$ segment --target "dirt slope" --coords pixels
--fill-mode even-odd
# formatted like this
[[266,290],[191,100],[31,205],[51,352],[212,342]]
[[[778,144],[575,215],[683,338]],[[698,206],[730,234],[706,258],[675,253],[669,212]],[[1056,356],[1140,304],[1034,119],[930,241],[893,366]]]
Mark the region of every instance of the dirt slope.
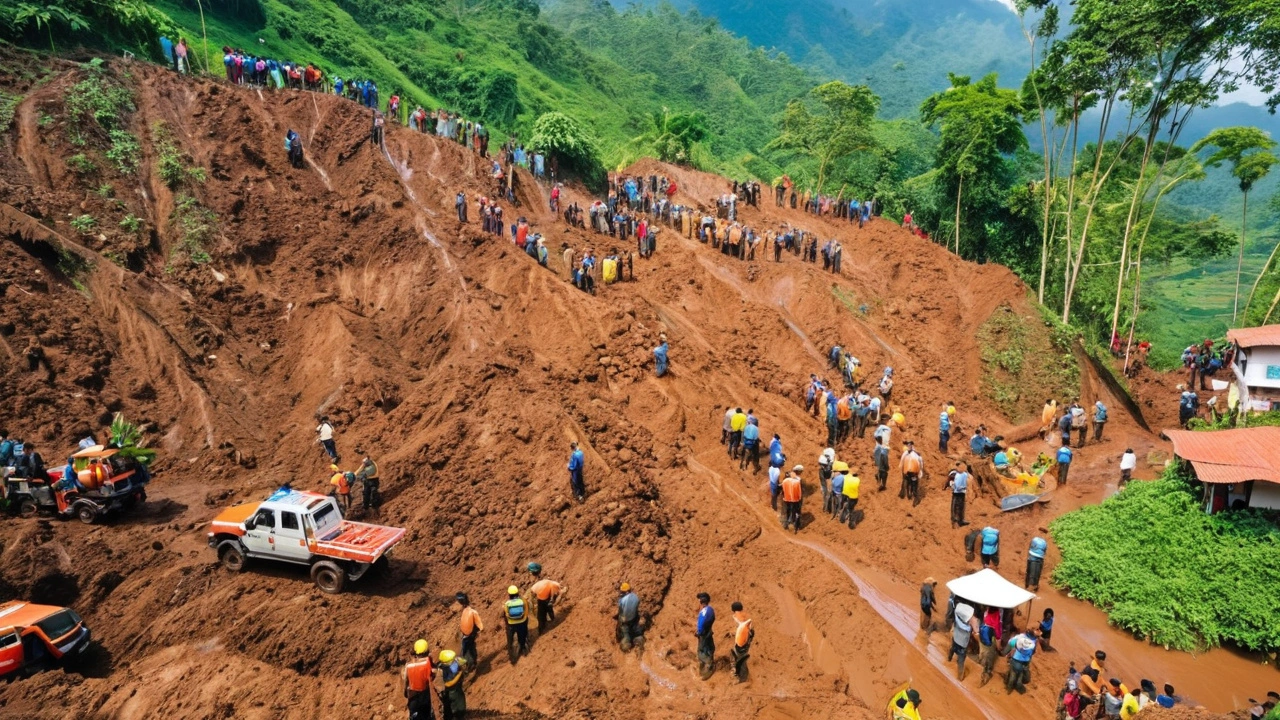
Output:
[[[504,241],[455,220],[452,197],[491,192],[480,158],[456,145],[391,127],[385,153],[366,142],[369,118],[353,104],[333,97],[233,89],[134,65],[125,78],[138,107],[128,124],[143,146],[139,174],[81,179],[70,168],[62,95],[85,71],[68,71],[29,93],[0,151],[1,415],[12,433],[38,441],[48,461],[121,410],[146,424],[162,458],[146,510],[108,525],[10,519],[0,522],[0,596],[70,604],[84,614],[102,648],[82,674],[49,673],[0,688],[0,708],[16,717],[399,717],[403,707],[393,677],[415,637],[456,648],[454,592],[468,590],[490,627],[480,641],[482,673],[468,690],[469,704],[496,717],[878,717],[890,690],[911,678],[940,717],[1047,717],[1068,657],[1082,657],[1094,641],[1063,632],[1061,654],[1046,656],[1028,696],[951,680],[938,634],[930,642],[916,632],[915,588],[925,574],[946,578],[965,572],[960,531],[949,529],[935,418],[943,399],[958,403],[963,437],[978,422],[1010,429],[982,392],[977,329],[1002,305],[1036,323],[1021,283],[1004,267],[968,265],[878,219],[862,231],[769,206],[743,215],[758,225],[787,221],[845,241],[845,273],[839,278],[797,261],[741,263],[666,230],[653,260],[637,262],[637,279],[587,296],[565,283],[558,245],[612,244],[554,221],[534,180],[524,176],[523,213],[547,236],[553,262],[546,270]],[[790,460],[814,467],[826,430],[803,410],[799,390],[835,340],[855,350],[870,372],[893,365],[899,402],[930,470],[919,507],[864,490],[865,522],[853,532],[821,517],[797,535],[783,534],[768,508],[765,476],[740,472],[718,442],[725,404],[755,408],[765,435],[781,434]],[[321,412],[334,419],[344,467],[354,467],[357,444],[380,460],[387,500],[380,521],[410,529],[386,577],[368,579],[338,598],[320,594],[299,571],[261,567],[237,577],[219,569],[203,541],[208,521],[223,505],[261,497],[283,482],[326,490],[327,462],[312,439]],[[499,601],[531,559],[568,587],[561,620],[516,669],[507,664],[498,626]],[[157,175],[151,129],[158,120],[209,179],[187,190],[219,220],[207,265],[181,262],[174,193]],[[1017,577],[1028,541],[1056,513],[1103,489],[1124,443],[1155,443],[1121,415],[1111,422],[1113,440],[1086,452],[1071,489],[1046,510],[997,520],[1005,532],[1005,576]],[[722,668],[707,684],[697,680],[692,629],[697,591],[710,592],[727,634],[730,601],[741,598],[757,623],[750,684],[735,687],[723,665],[730,638],[718,638]],[[613,644],[612,605],[623,579],[637,587],[652,625],[644,655],[621,655]],[[675,176],[684,201],[705,203],[725,188],[723,179],[645,161],[635,171]],[[579,506],[569,497],[565,468],[571,439],[584,443],[589,498]],[[280,143],[289,127],[306,139],[307,168],[290,169]],[[654,379],[649,351],[663,331],[671,340],[672,374]],[[44,349],[48,367],[28,373],[23,354],[33,336]],[[991,498],[976,498],[969,513],[975,524],[997,519]],[[67,275],[59,247],[93,263],[88,273]],[[870,439],[851,442],[840,452],[869,468]],[[94,213],[102,234],[79,235],[67,218]],[[142,243],[116,228],[128,212],[145,221]],[[89,192],[109,178],[114,199]]]

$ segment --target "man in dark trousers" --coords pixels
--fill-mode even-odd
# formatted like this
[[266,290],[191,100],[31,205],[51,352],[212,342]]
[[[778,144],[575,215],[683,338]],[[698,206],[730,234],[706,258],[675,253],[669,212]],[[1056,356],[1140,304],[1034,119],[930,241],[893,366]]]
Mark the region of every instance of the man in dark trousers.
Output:
[[702,591],[697,596],[700,607],[698,614],[695,633],[698,638],[697,657],[698,655],[700,676],[704,681],[710,678],[714,669],[714,654],[715,648],[713,632],[715,617],[714,609],[710,605],[710,595]]
[[967,486],[970,476],[966,466],[960,462],[956,462],[954,468],[948,475],[947,486],[951,491],[951,522],[953,528],[964,526],[968,524],[965,520],[965,507],[967,492]]

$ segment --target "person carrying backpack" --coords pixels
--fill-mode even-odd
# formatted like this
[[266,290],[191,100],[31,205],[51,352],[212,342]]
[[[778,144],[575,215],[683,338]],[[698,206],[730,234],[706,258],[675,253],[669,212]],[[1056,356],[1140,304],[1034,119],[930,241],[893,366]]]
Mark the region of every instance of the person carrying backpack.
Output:
[[1105,425],[1108,419],[1106,406],[1099,400],[1095,402],[1095,411],[1093,420],[1094,424],[1094,442],[1101,442]]

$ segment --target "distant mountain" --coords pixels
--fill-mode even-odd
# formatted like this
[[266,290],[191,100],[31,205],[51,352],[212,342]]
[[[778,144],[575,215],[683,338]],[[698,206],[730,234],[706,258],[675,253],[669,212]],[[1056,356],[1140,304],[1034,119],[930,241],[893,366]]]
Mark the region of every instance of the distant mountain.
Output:
[[749,39],[752,43],[783,51],[794,60],[817,71],[819,75],[868,84],[882,97],[884,115],[891,117],[915,116],[920,102],[930,94],[948,86],[947,71],[978,76],[997,71],[1005,84],[1018,85],[1028,69],[1029,52],[1019,29],[1018,17],[997,0],[794,0],[785,3],[756,0],[673,0],[675,6],[717,18],[722,26]]

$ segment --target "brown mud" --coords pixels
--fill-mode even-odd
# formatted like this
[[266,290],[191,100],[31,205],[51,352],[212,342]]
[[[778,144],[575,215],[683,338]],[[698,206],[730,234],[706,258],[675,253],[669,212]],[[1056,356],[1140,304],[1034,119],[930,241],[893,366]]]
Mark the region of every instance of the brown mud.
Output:
[[[391,126],[383,152],[366,141],[369,117],[344,99],[293,92],[263,93],[186,79],[137,63],[128,67],[138,109],[128,123],[143,148],[138,175],[79,178],[70,168],[63,96],[85,71],[71,68],[28,92],[0,149],[0,414],[11,433],[36,441],[50,466],[83,434],[99,433],[117,409],[143,424],[161,454],[149,502],[139,513],[101,525],[9,518],[0,523],[0,600],[17,597],[73,605],[94,630],[99,650],[80,672],[48,673],[0,687],[0,713],[13,717],[145,718],[401,717],[394,676],[416,637],[456,649],[454,592],[467,590],[485,619],[479,675],[468,688],[469,706],[487,717],[881,717],[889,692],[908,679],[923,692],[928,718],[1050,717],[1067,664],[1105,646],[1124,678],[1169,681],[1214,712],[1228,711],[1277,682],[1274,670],[1224,650],[1193,656],[1154,649],[1108,627],[1101,612],[1044,587],[1034,608],[1056,607],[1055,652],[1038,655],[1027,695],[955,680],[943,633],[919,633],[916,588],[927,574],[944,581],[977,568],[963,560],[962,531],[949,528],[944,473],[979,421],[1006,435],[1018,430],[985,395],[977,330],[1001,307],[1022,316],[1040,353],[1050,341],[1023,284],[1004,267],[966,263],[878,218],[863,230],[771,205],[741,213],[759,228],[784,221],[845,242],[845,272],[837,278],[790,255],[740,263],[664,227],[654,259],[636,262],[636,280],[582,294],[566,282],[559,245],[606,250],[617,242],[565,227],[545,209],[546,190],[522,173],[521,208],[551,250],[546,270],[503,239],[480,234],[473,201],[493,191],[481,160],[458,145]],[[282,483],[327,491],[327,464],[312,430],[322,412],[335,420],[343,468],[354,467],[358,445],[380,460],[386,501],[378,521],[409,528],[385,576],[365,578],[340,597],[321,595],[302,572],[262,565],[238,576],[219,569],[203,535],[220,507],[263,496]],[[839,452],[863,469],[862,523],[852,531],[819,515],[814,472],[826,430],[803,410],[802,387],[834,341],[855,352],[870,375],[891,364],[907,426],[892,442],[917,439],[928,469],[917,508],[871,488],[870,439],[849,441]],[[1055,516],[1113,492],[1125,446],[1155,458],[1166,445],[1115,410],[1105,441],[1082,450],[1070,484],[1043,507],[1002,516],[988,493],[970,499],[969,519],[1003,530],[1002,574],[1018,580],[1029,540]],[[718,440],[726,403],[756,410],[764,437],[781,434],[790,462],[807,465],[805,528],[784,534],[769,506],[765,475],[739,471]],[[150,128],[159,120],[208,181],[186,190],[218,217],[208,264],[185,263],[172,217],[176,193],[156,176]],[[505,586],[525,583],[530,559],[567,586],[559,621],[514,669],[504,657],[498,614]],[[644,654],[618,652],[611,618],[617,582],[635,585],[650,623]],[[698,591],[708,591],[719,614],[717,672],[707,683],[697,679],[692,627]],[[757,630],[748,684],[734,685],[726,664],[731,601],[745,603]],[[722,178],[643,160],[632,171],[670,175],[682,188],[677,201],[706,204],[728,187]],[[571,439],[586,452],[587,502],[572,502],[565,469]],[[960,407],[950,458],[936,449],[936,417],[944,399]],[[289,127],[304,134],[308,167],[291,169],[280,144]],[[671,374],[655,379],[650,352],[662,331],[671,339]],[[1120,407],[1085,366],[1082,397]],[[452,198],[461,189],[472,203],[470,225],[455,221]],[[34,337],[48,362],[28,373],[23,352]],[[93,214],[100,230],[81,236],[68,219]],[[126,212],[144,220],[140,238],[118,228]],[[92,263],[78,273],[59,250]],[[115,187],[110,201],[92,190],[107,180]],[[578,187],[566,199],[590,200]]]

